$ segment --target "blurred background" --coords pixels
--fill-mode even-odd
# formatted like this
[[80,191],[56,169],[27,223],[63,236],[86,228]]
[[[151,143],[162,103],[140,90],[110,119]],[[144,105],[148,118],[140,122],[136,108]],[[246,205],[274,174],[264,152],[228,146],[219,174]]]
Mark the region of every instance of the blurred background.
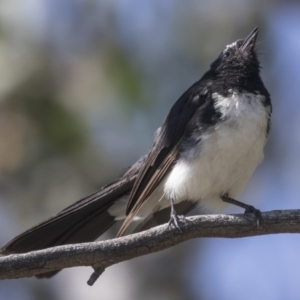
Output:
[[[274,108],[270,138],[266,149],[264,162],[257,170],[239,200],[253,204],[262,210],[300,208],[300,180],[300,117],[300,5],[298,1],[261,1],[231,0],[193,1],[163,0],[0,0],[0,239],[1,245],[17,234],[113,180],[146,151],[151,144],[153,134],[174,102],[193,83],[198,80],[227,44],[246,36],[256,25],[260,28],[258,53],[263,66],[262,77],[271,94]],[[201,239],[190,241],[168,250],[109,267],[93,287],[87,286],[86,281],[92,272],[92,268],[75,268],[63,271],[51,280],[24,279],[0,281],[0,299],[44,299],[102,299],[106,300],[125,299],[161,299],[165,300],[198,299],[300,299],[300,236],[287,234],[230,240],[226,239]],[[231,207],[225,212],[234,213],[242,211]],[[112,230],[105,238],[113,237],[116,230]]]

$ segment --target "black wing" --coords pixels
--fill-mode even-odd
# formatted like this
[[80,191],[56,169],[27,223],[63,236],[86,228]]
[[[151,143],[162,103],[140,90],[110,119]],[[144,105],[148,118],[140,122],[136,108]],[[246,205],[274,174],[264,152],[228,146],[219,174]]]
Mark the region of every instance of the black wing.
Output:
[[155,137],[153,146],[139,174],[131,192],[126,212],[127,216],[119,231],[117,236],[121,236],[126,230],[133,218],[140,209],[146,200],[156,188],[178,158],[180,150],[179,147],[180,142],[184,135],[189,123],[198,109],[206,102],[207,96],[206,88],[198,81],[185,92],[173,106],[162,125],[158,130]]

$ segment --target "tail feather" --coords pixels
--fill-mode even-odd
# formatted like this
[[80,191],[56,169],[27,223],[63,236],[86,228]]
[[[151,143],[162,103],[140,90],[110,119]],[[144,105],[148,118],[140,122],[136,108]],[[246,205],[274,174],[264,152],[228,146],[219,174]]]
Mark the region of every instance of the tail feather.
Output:
[[[7,255],[15,253],[25,253],[30,251],[43,249],[59,245],[89,242],[97,238],[115,223],[115,217],[109,214],[108,209],[120,198],[130,193],[137,175],[146,156],[143,156],[120,178],[114,182],[104,187],[99,191],[76,202],[52,217],[17,236],[6,244],[0,250],[0,254]],[[50,277],[56,274],[59,270],[51,272],[38,275],[35,277],[42,278]]]
[[[60,245],[88,242],[93,241],[115,223],[115,218],[108,213],[108,208],[112,206],[115,202],[119,198],[130,192],[133,185],[134,180],[132,177],[131,180],[119,180],[103,188],[99,191],[73,204],[51,218],[35,226],[16,237],[3,246],[0,253],[6,255],[16,253],[23,253],[35,250],[38,250]],[[35,276],[41,278],[50,278],[61,270],[49,272]]]
[[135,178],[123,178],[103,188],[99,191],[91,195],[80,200],[49,219],[35,226],[14,238],[1,248],[1,254],[24,253],[30,251],[43,249],[59,245],[75,243],[79,243],[93,241],[115,223],[115,219],[107,211],[115,202],[119,198],[130,192]]

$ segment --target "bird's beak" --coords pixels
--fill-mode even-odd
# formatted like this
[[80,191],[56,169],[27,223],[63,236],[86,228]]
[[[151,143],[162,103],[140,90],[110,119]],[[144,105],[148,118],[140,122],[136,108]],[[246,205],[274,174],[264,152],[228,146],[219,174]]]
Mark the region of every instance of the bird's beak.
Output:
[[257,36],[258,34],[258,27],[256,27],[248,36],[248,37],[244,39],[243,43],[240,48],[240,51],[244,53],[249,53],[253,50],[254,50],[255,45]]

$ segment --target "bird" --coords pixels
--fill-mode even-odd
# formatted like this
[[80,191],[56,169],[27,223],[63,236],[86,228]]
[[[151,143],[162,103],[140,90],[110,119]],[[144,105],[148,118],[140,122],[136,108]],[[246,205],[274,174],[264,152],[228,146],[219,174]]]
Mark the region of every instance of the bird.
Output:
[[[141,231],[169,222],[169,226],[174,226],[181,230],[184,216],[198,207],[201,213],[218,213],[231,203],[244,209],[246,214],[253,213],[258,220],[261,216],[259,210],[252,206],[236,200],[239,195],[263,158],[270,127],[272,108],[270,95],[261,79],[260,72],[261,67],[256,52],[256,42],[258,34],[258,26],[246,38],[238,40],[226,46],[204,75],[179,97],[156,132],[150,150],[135,163],[121,176],[98,191],[76,202],[50,218],[22,233],[5,244],[0,250],[2,255],[27,252],[67,244],[89,242],[95,240],[118,221],[122,221],[117,237]],[[53,276],[60,270],[37,275],[40,278]]]

